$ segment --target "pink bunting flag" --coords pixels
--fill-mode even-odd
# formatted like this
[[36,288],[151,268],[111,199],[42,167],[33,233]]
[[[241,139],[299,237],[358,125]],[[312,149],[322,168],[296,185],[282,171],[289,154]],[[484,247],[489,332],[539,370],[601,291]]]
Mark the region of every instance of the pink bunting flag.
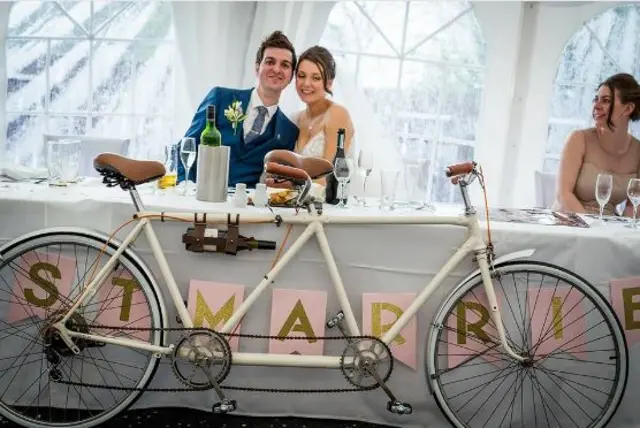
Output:
[[273,289],[270,331],[270,335],[277,336],[291,336],[304,337],[304,339],[269,339],[269,353],[285,354],[318,355],[323,355],[324,340],[315,339],[315,337],[325,335],[327,293],[323,291],[311,290]]
[[640,341],[640,277],[629,277],[631,278],[614,279],[610,281],[610,291],[611,303],[617,316],[621,323],[627,340],[628,346],[632,346]]
[[567,285],[557,287],[532,287],[527,290],[529,313],[531,320],[531,329],[530,338],[534,355],[538,358],[559,355],[565,351],[580,359],[584,354],[586,338],[586,323],[583,305],[583,295]]
[[14,272],[13,278],[12,293],[6,320],[11,323],[32,317],[43,319],[49,314],[63,307],[62,303],[68,301],[72,284],[75,277],[76,260],[72,258],[53,253],[44,253],[33,251],[23,255],[13,268]]
[[115,329],[96,329],[96,332],[110,335],[116,333],[121,337],[136,338],[145,341],[149,341],[151,337],[151,331],[146,329],[151,328],[151,317],[148,300],[142,291],[137,281],[133,279],[129,271],[119,269],[110,275],[106,279],[100,286],[98,295],[100,300],[91,303],[87,308],[89,312],[97,312],[96,324],[112,327]]
[[[478,364],[477,356],[490,363],[497,364],[504,360],[502,348],[497,330],[491,316],[490,306],[484,290],[474,290],[473,293],[469,293],[459,302],[446,320],[447,332],[442,334],[443,340],[447,342],[448,366],[452,368],[469,364]],[[496,291],[496,297],[502,314],[504,312],[501,294]]]
[[[242,304],[244,298],[245,286],[243,285],[210,281],[201,281],[192,279],[189,286],[188,303],[188,310],[194,322],[194,327],[202,327],[211,329],[215,331],[220,330],[231,317],[236,309]],[[227,337],[230,347],[233,352],[237,352],[239,345],[239,337]],[[240,333],[241,322],[231,332]]]
[[[363,319],[363,335],[371,335],[380,338],[388,331],[414,300],[417,294],[413,293],[365,293],[362,295]],[[417,328],[416,317],[414,316],[392,341],[390,347],[394,359],[401,362],[415,370],[417,366],[416,344],[417,334]]]

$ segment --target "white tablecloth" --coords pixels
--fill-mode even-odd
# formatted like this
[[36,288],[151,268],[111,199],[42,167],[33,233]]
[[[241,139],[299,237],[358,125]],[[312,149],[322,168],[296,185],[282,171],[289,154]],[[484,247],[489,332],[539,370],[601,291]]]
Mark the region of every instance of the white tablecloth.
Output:
[[[436,273],[464,239],[465,229],[441,226],[350,226],[329,225],[327,234],[357,318],[361,323],[361,295],[365,292],[417,292]],[[357,419],[400,426],[433,427],[448,426],[427,390],[423,364],[427,327],[443,296],[472,269],[471,261],[464,261],[435,294],[418,316],[418,366],[416,371],[397,363],[389,384],[398,397],[413,404],[414,415],[401,417],[388,413],[385,408],[387,399],[381,390],[362,393],[307,395],[285,395],[228,391],[230,397],[239,401],[239,412],[255,415],[293,415]],[[595,227],[586,229],[493,222],[492,229],[497,255],[535,247],[535,259],[551,262],[576,272],[594,284],[608,297],[609,279],[640,275],[640,233],[620,226]],[[128,194],[117,188],[108,189],[88,181],[73,188],[50,188],[45,185],[0,183],[0,239],[2,243],[36,229],[57,226],[87,227],[108,233],[132,217],[133,209]],[[180,239],[187,225],[179,223],[153,224],[180,287],[186,300],[189,279],[196,279],[245,284],[247,296],[271,265],[276,252],[270,251],[242,252],[236,257],[215,254],[196,254],[185,251]],[[336,370],[234,367],[226,383],[264,387],[346,387],[340,373]],[[334,314],[338,307],[321,253],[315,242],[310,242],[281,274],[274,286],[281,288],[327,290],[327,316]],[[202,203],[190,198],[165,194],[155,194],[148,188],[141,191],[147,210],[201,212],[256,210],[252,207],[236,210],[225,204]],[[629,382],[625,398],[610,426],[615,427],[640,426],[640,414],[635,407],[639,394],[633,385],[640,381],[640,350],[635,347],[630,350],[631,360]],[[214,400],[212,392],[175,394],[145,393],[135,406],[180,405],[209,410]],[[242,333],[268,334],[271,305],[270,292],[266,292],[243,321]],[[241,226],[241,234],[282,242],[286,229],[269,226]],[[330,215],[379,214],[374,208],[354,208],[343,210],[329,207]],[[143,236],[134,248],[155,270],[156,264]],[[157,373],[153,387],[176,383],[167,367]],[[267,351],[267,342],[243,342],[240,349],[252,352]],[[326,345],[326,353],[339,353],[341,347]],[[302,229],[296,227],[289,241],[289,245]],[[173,306],[166,295],[167,308]],[[393,215],[404,215],[400,209]]]

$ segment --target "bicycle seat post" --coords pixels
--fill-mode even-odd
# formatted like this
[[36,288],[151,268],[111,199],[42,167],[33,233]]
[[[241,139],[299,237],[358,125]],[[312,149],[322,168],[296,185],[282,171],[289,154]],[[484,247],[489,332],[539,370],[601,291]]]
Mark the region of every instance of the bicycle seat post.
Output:
[[310,200],[310,196],[309,194],[311,190],[312,184],[311,180],[307,179],[303,185],[296,186],[299,193],[296,202],[296,207],[305,207],[309,210]]
[[137,212],[140,212],[145,210],[144,206],[139,194],[135,186],[131,185],[128,189],[133,203]]

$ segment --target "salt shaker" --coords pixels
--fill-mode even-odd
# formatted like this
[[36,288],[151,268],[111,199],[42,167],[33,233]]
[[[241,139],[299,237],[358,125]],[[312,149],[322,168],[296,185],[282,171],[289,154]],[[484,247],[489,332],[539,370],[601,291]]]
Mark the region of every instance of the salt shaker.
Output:
[[255,190],[253,203],[254,201],[254,206],[259,207],[263,207],[267,205],[268,199],[267,195],[266,184],[262,183],[258,183]]
[[246,184],[244,183],[237,183],[235,189],[235,193],[233,199],[233,203],[235,207],[241,208],[246,207],[248,195],[247,197]]

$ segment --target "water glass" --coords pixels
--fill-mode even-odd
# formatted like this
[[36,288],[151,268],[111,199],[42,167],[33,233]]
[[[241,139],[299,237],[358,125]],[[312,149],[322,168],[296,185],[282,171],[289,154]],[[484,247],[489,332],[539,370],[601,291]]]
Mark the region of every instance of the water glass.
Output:
[[371,173],[373,169],[374,164],[373,151],[367,150],[360,150],[358,157],[358,169],[363,178],[362,189],[363,195],[359,205],[366,206],[367,182],[368,178]]
[[380,171],[381,177],[381,192],[380,209],[384,211],[393,210],[395,202],[395,194],[400,170],[383,169]]
[[174,143],[164,146],[165,157],[164,163],[166,172],[164,176],[157,182],[157,187],[160,189],[165,189],[175,187],[177,182],[178,156],[179,147]]
[[633,206],[633,223],[628,227],[637,228],[637,209],[640,204],[640,179],[636,178],[629,179],[629,182],[627,188],[627,195]]
[[601,222],[603,219],[603,212],[604,208],[609,201],[612,191],[612,176],[609,174],[598,174],[597,178],[596,185],[595,193],[596,199],[600,207],[599,218]]
[[48,180],[50,185],[57,186],[64,186],[77,181],[79,173],[80,159],[80,140],[68,139],[47,141],[47,158]]
[[426,204],[426,196],[427,190],[424,170],[425,166],[425,163],[405,163],[405,184],[410,208],[414,210],[419,210],[425,208]]

